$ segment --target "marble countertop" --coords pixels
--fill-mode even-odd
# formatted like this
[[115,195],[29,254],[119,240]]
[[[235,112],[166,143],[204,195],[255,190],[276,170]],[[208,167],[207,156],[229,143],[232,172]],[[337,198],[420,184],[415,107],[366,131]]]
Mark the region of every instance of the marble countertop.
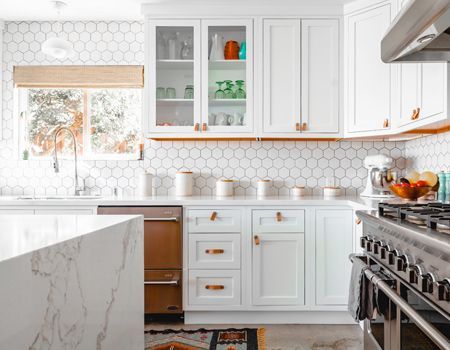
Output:
[[74,238],[93,233],[100,230],[128,221],[138,216],[98,216],[82,215],[78,216],[74,215],[53,215],[37,216],[33,215],[7,216],[0,216],[0,262],[60,243]]
[[281,196],[273,196],[261,198],[254,196],[239,196],[227,197],[205,196],[190,196],[186,197],[166,196],[142,197],[137,196],[125,197],[102,197],[90,199],[19,199],[19,196],[4,196],[0,198],[0,206],[54,206],[109,206],[145,205],[154,206],[177,205],[183,206],[208,205],[215,206],[219,205],[228,206],[239,206],[252,205],[250,206],[285,205],[332,206],[348,205],[358,209],[372,209],[376,208],[380,200],[376,199],[363,198],[354,196],[342,196],[331,198],[325,198],[321,196],[307,196],[303,197]]

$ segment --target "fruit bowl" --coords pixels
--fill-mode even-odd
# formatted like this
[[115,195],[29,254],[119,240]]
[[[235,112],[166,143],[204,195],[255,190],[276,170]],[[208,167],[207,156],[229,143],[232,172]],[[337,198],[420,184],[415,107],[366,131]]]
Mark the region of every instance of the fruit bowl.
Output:
[[416,200],[419,198],[424,196],[430,192],[432,188],[430,186],[414,187],[409,187],[397,186],[393,185],[389,187],[392,192],[397,196],[404,199],[412,200]]

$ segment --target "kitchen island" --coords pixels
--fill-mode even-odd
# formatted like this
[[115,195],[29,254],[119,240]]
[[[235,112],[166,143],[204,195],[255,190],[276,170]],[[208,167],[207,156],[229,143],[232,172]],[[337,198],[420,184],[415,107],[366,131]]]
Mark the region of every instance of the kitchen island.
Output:
[[25,215],[21,216],[0,216],[0,311],[0,349],[133,349],[144,349],[143,262],[143,221],[141,216],[90,216],[62,215],[58,216]]

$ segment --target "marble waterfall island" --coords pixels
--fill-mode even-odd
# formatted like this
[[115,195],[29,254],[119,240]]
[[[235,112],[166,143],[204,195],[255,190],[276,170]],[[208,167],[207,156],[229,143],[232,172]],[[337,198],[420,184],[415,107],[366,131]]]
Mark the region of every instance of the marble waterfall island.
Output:
[[143,219],[139,216],[28,216],[0,216],[0,349],[92,350],[144,350]]

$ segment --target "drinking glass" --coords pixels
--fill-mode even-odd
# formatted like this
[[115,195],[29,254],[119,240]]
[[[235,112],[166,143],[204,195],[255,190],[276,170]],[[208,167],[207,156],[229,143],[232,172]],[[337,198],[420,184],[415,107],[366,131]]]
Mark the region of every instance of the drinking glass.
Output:
[[187,99],[193,99],[194,97],[194,86],[192,85],[187,85],[185,89],[184,98]]
[[227,99],[231,99],[236,98],[236,96],[233,91],[233,87],[234,85],[231,80],[226,80],[225,79],[226,87],[224,90],[224,98]]
[[237,88],[235,94],[237,99],[246,99],[246,93],[244,89],[243,90],[244,81],[242,80],[236,80],[236,84]]
[[175,88],[169,87],[166,90],[166,98],[169,99],[175,99],[176,97],[176,92]]
[[218,86],[218,90],[216,90],[215,95],[215,99],[223,99],[224,97],[224,91],[222,90],[222,86],[224,82],[222,81],[217,81],[216,83]]
[[166,97],[166,91],[164,87],[157,87],[156,90],[156,99],[165,99]]

